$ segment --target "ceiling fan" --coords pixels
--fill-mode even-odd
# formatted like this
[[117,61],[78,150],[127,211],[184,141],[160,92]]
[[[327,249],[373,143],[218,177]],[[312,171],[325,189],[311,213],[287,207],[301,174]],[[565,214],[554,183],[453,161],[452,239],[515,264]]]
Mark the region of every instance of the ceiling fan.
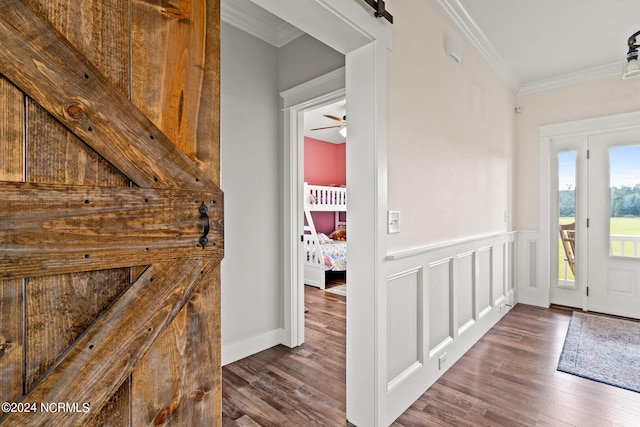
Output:
[[343,123],[339,125],[338,125],[323,127],[318,128],[310,129],[311,131],[328,129],[337,128],[345,128],[346,126],[346,115],[341,118],[331,115],[327,115],[325,114],[324,116],[331,119]]

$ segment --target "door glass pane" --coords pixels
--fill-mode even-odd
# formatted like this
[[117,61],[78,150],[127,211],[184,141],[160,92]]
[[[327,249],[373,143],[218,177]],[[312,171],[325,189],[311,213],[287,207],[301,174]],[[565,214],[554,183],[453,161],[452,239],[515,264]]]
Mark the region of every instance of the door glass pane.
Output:
[[558,153],[558,205],[559,209],[558,216],[559,231],[558,248],[559,257],[558,264],[558,276],[559,284],[567,286],[575,286],[575,233],[576,211],[576,163],[577,153],[573,151]]
[[640,145],[616,147],[610,149],[610,231],[609,252],[611,256],[628,257],[640,257],[640,251]]

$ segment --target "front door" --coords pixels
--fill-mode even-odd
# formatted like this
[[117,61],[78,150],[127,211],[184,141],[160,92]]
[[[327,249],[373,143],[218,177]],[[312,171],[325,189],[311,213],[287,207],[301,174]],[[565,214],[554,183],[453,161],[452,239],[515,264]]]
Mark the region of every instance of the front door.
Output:
[[589,137],[589,157],[588,258],[587,262],[588,310],[640,319],[640,130],[624,131]]

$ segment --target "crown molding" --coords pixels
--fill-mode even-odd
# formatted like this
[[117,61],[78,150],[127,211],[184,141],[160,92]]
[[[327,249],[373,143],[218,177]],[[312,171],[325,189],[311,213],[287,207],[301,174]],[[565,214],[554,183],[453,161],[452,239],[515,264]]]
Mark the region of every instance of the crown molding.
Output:
[[222,21],[274,46],[280,48],[303,34],[299,29],[283,21],[251,3],[237,1],[221,1],[221,19]]
[[622,70],[621,63],[615,63],[566,74],[546,79],[530,82],[523,84],[517,93],[522,94],[532,93],[589,81],[618,75],[621,79]]
[[493,46],[488,39],[458,0],[439,0],[440,4],[453,20],[464,34],[476,47],[494,69],[513,90],[517,92],[522,85],[521,81],[503,59]]
[[438,0],[441,5],[465,35],[477,48],[498,74],[514,89],[517,94],[526,94],[571,85],[621,74],[621,67],[620,63],[609,64],[545,79],[523,83],[506,63],[458,0]]

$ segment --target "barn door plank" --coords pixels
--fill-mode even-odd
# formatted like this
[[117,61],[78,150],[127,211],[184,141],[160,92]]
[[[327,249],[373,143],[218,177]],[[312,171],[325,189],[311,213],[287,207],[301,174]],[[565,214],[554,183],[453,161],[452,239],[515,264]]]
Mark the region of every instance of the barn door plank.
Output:
[[[16,401],[23,394],[25,370],[24,365],[24,291],[23,280],[19,279],[12,280],[0,280],[0,401]],[[24,151],[24,94],[0,75],[0,179],[10,181],[24,181],[24,163],[23,159]],[[0,408],[0,418],[4,414]]]
[[143,187],[188,188],[199,188],[215,186],[211,180],[185,155],[135,106],[111,85],[101,72],[45,21],[19,0],[6,0],[7,5],[0,9],[0,72],[36,101],[74,133],[137,184]]
[[[219,1],[177,0],[169,3],[159,0],[136,0],[133,4],[133,34],[132,100],[190,158],[217,183],[219,179],[219,56]],[[185,307],[180,315],[160,337],[132,372],[132,413],[134,425],[148,425],[165,420],[168,425],[220,425],[221,401],[220,342],[218,336],[220,328],[220,289],[219,270],[215,270],[203,283]],[[152,374],[159,369],[166,373],[161,378]]]
[[219,263],[220,259],[191,259],[184,261],[153,265],[94,323],[85,332],[53,366],[24,398],[24,403],[59,402],[91,403],[91,411],[47,413],[13,413],[5,417],[3,426],[44,425],[80,425],[103,406],[127,377],[133,367],[165,328],[179,313],[203,278]]
[[131,39],[130,32],[131,0],[23,0],[23,2],[44,19],[72,45],[81,52],[93,65],[97,67],[112,85],[126,97],[130,97]]
[[129,187],[130,180],[117,169],[65,128],[52,116],[33,100],[27,97],[27,101],[26,162],[28,166],[26,173],[26,181],[33,183],[49,183],[77,185],[91,185],[105,187]]
[[128,288],[127,271],[124,269],[112,270],[59,275],[52,277],[36,277],[29,279],[26,288],[26,315],[29,344],[27,348],[26,369],[26,387],[28,391],[67,349],[107,308],[110,304]]
[[[0,237],[0,278],[27,277],[137,265],[181,257],[221,256],[223,245],[222,216],[223,218],[222,191],[208,192],[193,190],[161,190],[157,189],[88,187],[50,184],[9,183],[0,186],[0,222],[7,227]],[[206,233],[206,242],[201,240]]]
[[[0,381],[0,401],[16,402],[22,394],[23,390],[24,366],[23,327],[24,329],[23,284],[22,280],[0,280],[0,317],[0,371],[2,375]],[[0,411],[0,417],[4,414]]]
[[133,4],[133,22],[132,35],[134,54],[132,67],[134,75],[132,91],[132,99],[145,115],[153,121],[180,149],[192,159],[195,149],[205,64],[206,28],[207,23],[206,0],[179,0],[170,2],[147,0],[135,0]]
[[24,126],[24,96],[21,91],[16,88],[9,82],[0,75],[0,180],[13,181],[24,181],[24,138],[23,134]]

